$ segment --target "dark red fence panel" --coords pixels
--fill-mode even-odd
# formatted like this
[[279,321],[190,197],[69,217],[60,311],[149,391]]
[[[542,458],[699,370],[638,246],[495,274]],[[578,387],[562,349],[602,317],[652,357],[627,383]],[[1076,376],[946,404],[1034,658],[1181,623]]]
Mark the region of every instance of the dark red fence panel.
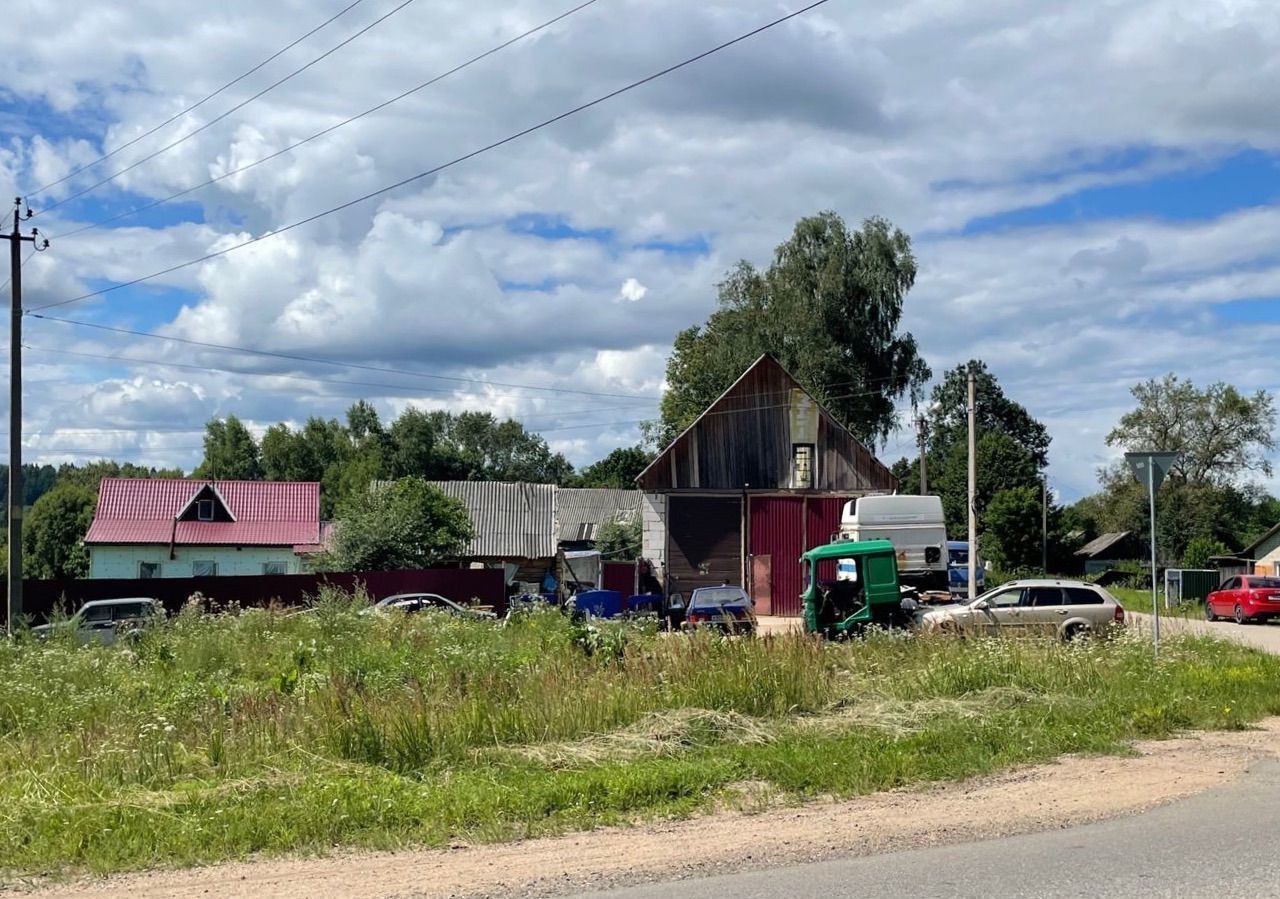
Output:
[[623,597],[627,597],[635,593],[636,571],[636,563],[629,561],[607,561],[603,563],[602,580],[602,589],[618,591]]
[[[51,581],[25,580],[23,591],[24,613],[40,624],[61,604],[70,613],[89,600],[130,597],[151,597],[160,600],[169,612],[176,612],[195,591],[219,605],[237,603],[242,607],[265,606],[273,603],[285,606],[302,606],[326,584],[350,591],[359,583],[374,600],[402,592],[433,592],[464,603],[473,600],[492,607],[501,615],[505,610],[505,579],[501,569],[430,569],[418,570],[228,577],[136,579],[92,579]],[[0,610],[0,621],[7,625],[7,597],[0,583],[0,596],[5,600]]]

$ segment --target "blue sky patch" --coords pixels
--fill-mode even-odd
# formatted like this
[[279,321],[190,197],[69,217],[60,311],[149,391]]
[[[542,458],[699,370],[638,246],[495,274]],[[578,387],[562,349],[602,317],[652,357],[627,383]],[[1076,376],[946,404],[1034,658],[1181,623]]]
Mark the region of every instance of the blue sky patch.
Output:
[[970,220],[959,233],[965,236],[1012,229],[1107,219],[1145,217],[1174,221],[1208,220],[1245,208],[1272,204],[1280,199],[1280,156],[1250,149],[1222,159],[1213,164],[1160,175],[1142,182],[1090,188],[1073,193],[1043,205],[1007,211]]
[[614,240],[615,232],[608,228],[578,229],[570,224],[565,216],[534,213],[525,213],[517,216],[507,222],[507,230],[517,233],[527,233],[546,240],[590,240],[602,243],[610,243]]

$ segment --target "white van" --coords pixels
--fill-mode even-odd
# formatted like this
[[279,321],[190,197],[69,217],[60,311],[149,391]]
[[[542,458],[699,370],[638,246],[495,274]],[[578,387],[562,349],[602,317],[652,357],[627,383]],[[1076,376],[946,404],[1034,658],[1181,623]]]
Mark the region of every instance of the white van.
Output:
[[[949,591],[947,542],[942,502],[939,496],[881,495],[862,497],[846,504],[843,510],[840,532],[840,539],[859,540],[887,539],[895,546],[900,579],[904,583],[925,590]],[[851,574],[842,567],[838,567],[837,577],[844,580]]]

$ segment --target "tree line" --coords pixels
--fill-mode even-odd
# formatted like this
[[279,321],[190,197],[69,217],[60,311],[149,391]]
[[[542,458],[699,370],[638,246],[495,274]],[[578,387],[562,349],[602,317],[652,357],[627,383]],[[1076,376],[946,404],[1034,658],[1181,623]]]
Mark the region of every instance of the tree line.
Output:
[[[282,422],[269,427],[259,441],[234,415],[208,422],[197,478],[320,481],[323,517],[371,522],[387,517],[392,506],[422,529],[441,521],[448,538],[423,540],[423,545],[440,547],[466,539],[469,525],[424,486],[431,480],[527,481],[572,486],[627,488],[661,448],[728,388],[760,354],[771,353],[852,432],[874,447],[905,424],[895,409],[904,400],[923,413],[930,492],[941,496],[949,534],[967,533],[967,377],[972,371],[976,384],[977,512],[982,554],[1007,572],[1040,569],[1044,513],[1048,518],[1048,568],[1058,573],[1072,570],[1074,552],[1090,538],[1112,530],[1145,534],[1146,498],[1121,461],[1099,471],[1099,491],[1072,504],[1042,503],[1051,437],[1046,426],[1006,393],[984,361],[975,358],[951,369],[927,392],[933,374],[901,318],[918,270],[909,236],[876,216],[851,230],[834,211],[802,218],[763,270],[742,261],[717,285],[718,306],[705,322],[676,334],[666,368],[666,386],[657,420],[644,424],[642,445],[619,448],[580,472],[522,424],[485,413],[406,410],[387,424],[366,400],[351,405],[343,419],[314,417],[297,427]],[[1117,450],[1176,450],[1182,457],[1160,494],[1157,544],[1162,562],[1201,567],[1211,555],[1242,548],[1280,520],[1280,503],[1257,485],[1258,475],[1270,475],[1276,414],[1272,398],[1262,391],[1248,396],[1223,383],[1199,387],[1172,374],[1134,386],[1135,408],[1119,420],[1105,440]],[[29,466],[25,497],[32,505],[26,536],[33,577],[61,577],[82,574],[86,557],[75,536],[85,532],[101,476],[180,477],[183,472],[101,462],[85,466]],[[903,493],[919,492],[918,460],[904,457],[891,466]],[[411,546],[344,549],[349,559],[399,554],[400,561],[412,558]],[[409,488],[371,492],[370,484],[411,481]],[[609,532],[608,544],[628,547],[633,534]]]

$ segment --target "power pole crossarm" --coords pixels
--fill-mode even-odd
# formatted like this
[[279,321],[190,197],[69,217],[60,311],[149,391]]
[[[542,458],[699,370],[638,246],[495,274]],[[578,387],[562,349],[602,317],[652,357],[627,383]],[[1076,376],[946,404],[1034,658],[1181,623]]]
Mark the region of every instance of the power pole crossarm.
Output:
[[[22,372],[21,353],[22,291],[21,275],[22,271],[21,244],[30,241],[36,251],[49,248],[49,240],[40,238],[38,229],[33,228],[28,236],[21,233],[23,201],[15,197],[12,232],[3,236],[10,240],[11,290],[10,377],[10,412],[9,429],[7,585],[8,589],[8,628],[11,633],[23,614],[22,580],[23,576],[22,527],[24,496],[22,469]],[[32,217],[31,209],[26,209],[26,218]]]

